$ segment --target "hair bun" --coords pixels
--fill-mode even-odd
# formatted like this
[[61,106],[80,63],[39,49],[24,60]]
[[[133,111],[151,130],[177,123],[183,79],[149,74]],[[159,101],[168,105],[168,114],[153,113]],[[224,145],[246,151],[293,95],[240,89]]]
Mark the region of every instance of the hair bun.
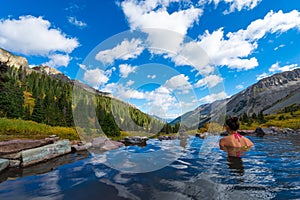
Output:
[[238,121],[238,117],[234,116],[233,118],[232,116],[232,121],[237,122]]

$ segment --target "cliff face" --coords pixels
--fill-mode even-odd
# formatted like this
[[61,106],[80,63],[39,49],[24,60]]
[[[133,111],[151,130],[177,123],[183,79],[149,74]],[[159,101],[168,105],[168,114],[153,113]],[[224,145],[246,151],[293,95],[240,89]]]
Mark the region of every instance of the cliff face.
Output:
[[180,122],[189,127],[197,127],[198,124],[204,124],[215,116],[213,112],[218,112],[225,113],[225,107],[226,109],[226,114],[232,116],[232,115],[239,116],[245,112],[249,115],[254,113],[258,114],[261,110],[265,114],[276,113],[283,108],[293,104],[300,104],[300,69],[294,69],[296,70],[283,72],[263,79],[259,81],[255,84],[240,92],[227,99],[216,101],[210,104],[201,105],[196,109],[184,114],[171,122],[173,124]]
[[59,75],[63,74],[59,71],[57,69],[42,65],[41,66],[37,66],[32,68],[33,69],[36,71],[49,75]]
[[17,69],[22,69],[24,77],[25,76],[33,71],[39,73],[44,74],[53,78],[61,80],[61,81],[70,83],[70,84],[78,86],[86,90],[97,94],[106,96],[110,97],[114,97],[111,94],[97,90],[79,81],[75,80],[70,80],[68,77],[58,70],[44,65],[36,66],[32,68],[29,67],[27,59],[23,57],[19,56],[17,56],[1,48],[0,49],[0,63],[7,67],[13,67]]
[[295,98],[299,96],[300,80],[300,69],[296,69],[292,71],[283,72],[261,80],[257,83],[249,87],[245,90],[235,95],[228,99],[227,104],[227,113],[230,115],[239,115],[245,112],[249,114],[256,113],[262,111],[266,114],[274,113],[286,106],[296,103],[300,104],[300,98]]
[[17,68],[18,70],[21,67],[25,67],[29,68],[27,59],[23,57],[19,56],[16,56],[9,52],[1,48],[0,49],[0,61],[1,63],[5,63],[8,66],[13,67],[13,66]]

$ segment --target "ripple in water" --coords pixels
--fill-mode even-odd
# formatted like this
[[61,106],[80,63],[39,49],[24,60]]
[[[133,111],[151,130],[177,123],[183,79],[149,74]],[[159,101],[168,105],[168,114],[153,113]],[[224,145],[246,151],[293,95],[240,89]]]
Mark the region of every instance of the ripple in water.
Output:
[[[179,140],[167,141],[151,140],[147,141],[148,145],[144,147],[134,146],[123,147],[117,150],[112,151],[97,155],[86,155],[77,160],[72,157],[61,157],[71,162],[60,166],[53,170],[39,175],[35,172],[16,175],[11,180],[11,173],[1,174],[1,180],[8,179],[0,184],[0,199],[111,199],[213,199],[294,199],[300,197],[300,183],[299,179],[300,171],[300,157],[299,136],[288,137],[284,136],[270,136],[262,138],[250,137],[255,145],[253,149],[244,153],[241,158],[235,158],[227,157],[227,153],[215,146],[205,153],[200,149],[204,141],[198,138],[191,137],[185,142],[185,146],[181,148]],[[139,173],[125,172],[131,170],[138,166],[146,166],[149,162],[156,163],[170,158],[175,159],[170,163],[154,171]],[[116,165],[116,167],[108,166],[108,161]],[[151,158],[153,151],[155,156]]]

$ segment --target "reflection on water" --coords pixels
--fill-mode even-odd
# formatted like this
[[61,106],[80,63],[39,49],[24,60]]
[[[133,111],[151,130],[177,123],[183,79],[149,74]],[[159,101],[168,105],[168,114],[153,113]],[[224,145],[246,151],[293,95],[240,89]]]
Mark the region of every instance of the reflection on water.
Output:
[[242,157],[246,155],[244,154],[251,149],[250,147],[244,148],[225,147],[221,147],[221,151],[222,150],[227,153],[227,159],[228,163],[227,163],[232,172],[236,172],[237,174],[242,175],[244,174],[244,167]]
[[[108,199],[179,199],[291,199],[300,197],[300,183],[299,179],[300,169],[300,149],[297,142],[300,137],[270,136],[271,137],[258,138],[252,137],[255,147],[249,151],[241,152],[240,157],[233,157],[232,154],[215,147],[204,153],[200,150],[204,140],[192,137],[184,141],[177,140],[165,142],[151,139],[146,147],[124,147],[114,152],[109,152],[98,155],[90,155],[82,160],[74,160],[69,163],[56,168],[49,172],[38,175],[31,174],[11,180],[4,181],[0,185],[0,199]],[[113,155],[126,150],[132,152],[131,156],[156,151],[166,153],[162,145],[172,145],[176,146],[176,158],[173,162],[158,170],[144,173],[128,173],[112,168],[106,164],[108,159],[113,159]],[[122,165],[129,165],[129,163],[118,163]],[[142,162],[137,159],[133,162]]]
[[231,171],[238,173],[236,174],[243,175],[244,173],[244,169],[243,162],[241,157],[228,156],[227,159],[229,168],[233,170]]

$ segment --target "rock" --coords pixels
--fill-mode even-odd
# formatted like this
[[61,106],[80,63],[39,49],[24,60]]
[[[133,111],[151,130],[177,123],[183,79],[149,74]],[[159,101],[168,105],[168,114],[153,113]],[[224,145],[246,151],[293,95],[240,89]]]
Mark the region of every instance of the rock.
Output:
[[47,139],[39,140],[21,140],[17,139],[19,140],[13,140],[2,142],[0,142],[0,154],[1,158],[3,156],[1,155],[8,154],[19,152],[23,150],[30,149],[37,147],[43,146],[44,145],[51,144],[54,142],[51,140],[45,140]]
[[264,130],[260,127],[257,127],[255,131],[256,136],[261,137],[262,137],[266,134]]
[[10,159],[20,159],[21,157],[21,153],[19,152],[17,153],[7,154],[1,155],[1,158]]
[[146,142],[148,139],[147,137],[135,136],[131,137],[125,137],[124,139],[125,143],[130,144],[138,144],[136,145],[142,144],[146,144]]
[[93,138],[92,143],[92,147],[95,148],[100,148],[104,145],[106,140],[109,140],[107,139],[109,138],[105,137],[99,136],[101,137]]
[[9,167],[20,167],[21,161],[19,160],[9,160]]
[[256,131],[252,130],[238,130],[238,133],[241,135],[249,135],[254,133]]
[[16,56],[9,52],[1,48],[0,49],[0,61],[1,63],[5,63],[7,66],[14,67],[18,69],[21,67],[28,67],[28,62],[26,58],[20,56]]
[[206,132],[199,134],[198,132],[195,136],[195,137],[199,137],[199,138],[203,139],[209,135],[209,133],[207,132]]
[[107,140],[103,146],[102,145],[101,149],[106,151],[111,150],[117,149],[123,146],[124,146],[124,144],[120,142],[109,140]]
[[8,159],[4,159],[0,158],[0,172],[7,168],[9,165],[9,160]]
[[267,129],[271,130],[273,133],[280,133],[281,131],[279,128],[272,126]]
[[72,145],[72,149],[74,149],[76,151],[80,151],[87,150],[92,147],[92,143],[88,143],[82,144],[79,143],[79,144]]
[[283,128],[282,131],[283,134],[287,134],[291,135],[292,134],[296,134],[296,131],[292,130],[294,129],[288,128]]
[[[172,140],[177,139],[177,137],[173,135],[169,135],[171,136],[159,136],[158,138],[160,141],[165,140]],[[147,139],[148,141],[148,138]]]
[[27,150],[23,150],[21,153],[22,157],[22,161],[21,166],[24,167],[37,163],[48,160],[49,159],[57,157],[71,152],[70,140],[61,140],[54,143],[55,144],[50,144],[45,146]]
[[223,131],[225,132],[221,132],[220,135],[221,136],[228,136],[229,135],[227,131]]

